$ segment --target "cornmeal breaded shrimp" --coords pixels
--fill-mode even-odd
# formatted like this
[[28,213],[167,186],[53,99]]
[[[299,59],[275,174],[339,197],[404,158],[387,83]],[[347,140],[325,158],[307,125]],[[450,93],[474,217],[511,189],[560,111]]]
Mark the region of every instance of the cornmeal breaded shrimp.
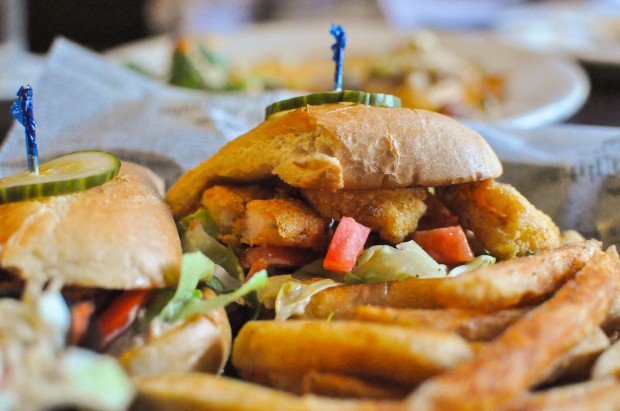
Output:
[[348,216],[378,232],[383,239],[395,244],[401,242],[417,228],[418,221],[427,209],[424,200],[427,195],[427,190],[422,188],[400,188],[394,189],[342,190],[334,192],[329,192],[318,190],[302,190],[302,194],[310,204],[320,215],[338,220],[344,216]]
[[460,222],[464,227],[473,231],[476,236],[490,253],[500,259],[508,259],[523,256],[559,246],[559,229],[547,215],[534,207],[531,203],[512,186],[491,180],[479,182],[440,187],[436,188],[436,194],[453,213],[458,216]]
[[259,245],[287,246],[317,249],[327,245],[330,219],[321,217],[312,209],[300,201],[295,199],[276,198],[267,200],[254,200],[247,203],[244,218],[233,224],[233,233],[241,238],[241,242],[252,246]]
[[224,235],[230,234],[234,221],[244,216],[247,203],[252,200],[259,199],[265,199],[273,197],[275,190],[270,186],[249,185],[245,186],[238,186],[218,185],[205,190],[201,199],[201,205],[205,207],[216,223],[218,230]]

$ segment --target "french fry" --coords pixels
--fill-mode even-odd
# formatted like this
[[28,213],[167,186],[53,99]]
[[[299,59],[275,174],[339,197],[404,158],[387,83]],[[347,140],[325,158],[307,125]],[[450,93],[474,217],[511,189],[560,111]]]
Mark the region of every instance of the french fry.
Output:
[[269,371],[291,374],[303,374],[313,370],[325,372],[343,373],[363,378],[375,378],[399,383],[410,387],[471,357],[471,349],[466,341],[456,334],[422,328],[413,328],[349,321],[319,321],[298,320],[294,321],[256,321],[247,323],[241,330],[234,344],[232,362],[244,379],[251,381]]
[[[620,293],[614,300],[610,309],[602,325],[603,330],[607,333],[611,334],[616,331],[620,331]],[[605,251],[612,259],[616,265],[616,266],[620,267],[620,257],[615,246],[611,246]]]
[[543,379],[554,364],[602,321],[620,287],[620,272],[609,255],[597,250],[592,258],[574,278],[568,282],[551,298],[516,322],[497,338],[478,351],[472,359],[452,369],[421,384],[408,400],[409,409],[417,411],[438,410],[494,410],[507,403]]
[[188,373],[186,374],[171,374],[139,378],[135,380],[137,388],[137,396],[131,408],[132,411],[163,411],[174,410],[211,411],[263,411],[267,410],[288,411],[311,411],[315,410],[328,411],[396,411],[402,407],[398,402],[382,401],[331,399],[308,395],[299,397],[292,394],[229,378],[200,373]]
[[375,379],[361,378],[346,374],[313,370],[303,374],[287,373],[265,369],[254,371],[252,382],[298,395],[312,394],[336,398],[392,399],[403,399],[411,391],[411,387]]
[[385,400],[395,400],[405,398],[411,390],[409,387],[383,381],[376,381],[367,380],[343,374],[321,372],[313,370],[303,376],[301,383],[302,394],[313,394],[336,398],[359,398]]
[[470,310],[456,309],[397,309],[388,307],[358,306],[355,311],[354,320],[409,326],[418,326],[429,327],[440,330],[457,333],[469,341],[489,341],[496,337],[515,321],[526,313],[529,309],[525,308],[504,310],[490,313]]
[[500,262],[494,265],[481,268],[444,281],[436,287],[437,299],[444,305],[448,307],[491,310],[496,310],[538,302],[561,286],[563,282],[575,275],[592,256],[595,251],[601,249],[601,243],[595,240],[589,240],[584,242],[571,244],[534,255]]
[[604,380],[597,380],[563,386],[533,393],[528,393],[517,399],[509,405],[503,408],[502,411],[604,411],[620,410],[620,382],[614,379],[606,379]]
[[307,318],[316,319],[332,318],[337,319],[352,319],[355,306],[364,305],[388,306],[399,308],[437,308],[442,307],[435,298],[437,286],[448,279],[431,278],[433,279],[416,279],[355,285],[346,285],[327,289],[315,295],[306,307],[305,312]]
[[620,294],[614,301],[601,327],[609,334],[613,333],[615,331],[620,331]]
[[602,379],[612,377],[620,378],[620,340],[618,340],[600,355],[594,364],[591,375],[593,379]]
[[569,381],[574,382],[584,380],[588,378],[592,369],[593,364],[599,355],[610,346],[610,340],[600,327],[596,327],[593,331],[584,337],[581,341],[559,360],[550,375],[542,381],[546,384],[560,380],[564,382]]

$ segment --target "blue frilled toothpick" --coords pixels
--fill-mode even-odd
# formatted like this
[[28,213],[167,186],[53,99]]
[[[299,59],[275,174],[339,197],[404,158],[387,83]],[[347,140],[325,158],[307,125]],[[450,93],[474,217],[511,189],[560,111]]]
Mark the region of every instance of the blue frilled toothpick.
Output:
[[38,165],[38,152],[36,140],[35,124],[33,112],[33,105],[32,98],[33,94],[32,89],[29,85],[20,87],[17,93],[18,97],[12,106],[12,114],[15,119],[24,126],[26,144],[28,168],[31,174],[39,174]]
[[335,60],[335,75],[334,79],[335,83],[335,91],[342,91],[342,76],[343,58],[344,50],[346,43],[346,33],[340,25],[332,24],[330,32],[336,39],[336,43],[332,45],[333,57],[334,62]]

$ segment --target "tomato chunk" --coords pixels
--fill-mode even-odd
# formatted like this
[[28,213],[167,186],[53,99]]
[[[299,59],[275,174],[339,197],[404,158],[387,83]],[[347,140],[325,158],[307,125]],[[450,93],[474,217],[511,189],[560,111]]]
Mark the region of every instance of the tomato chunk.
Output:
[[441,264],[455,264],[464,263],[472,260],[474,256],[467,240],[466,235],[461,226],[453,226],[421,231],[416,231],[413,236],[414,241],[418,244],[436,261]]
[[115,299],[100,316],[98,320],[99,331],[101,335],[102,346],[106,346],[130,326],[136,318],[139,310],[145,304],[150,290],[133,290],[125,292]]
[[91,316],[95,310],[95,304],[91,301],[80,301],[72,306],[70,310],[71,316],[71,321],[68,340],[70,344],[75,345],[79,344],[86,333],[89,325]]
[[326,270],[342,273],[348,273],[355,267],[357,258],[362,252],[365,243],[371,230],[367,227],[358,223],[353,219],[349,217],[343,217],[337,227],[331,241],[324,261],[323,266]]

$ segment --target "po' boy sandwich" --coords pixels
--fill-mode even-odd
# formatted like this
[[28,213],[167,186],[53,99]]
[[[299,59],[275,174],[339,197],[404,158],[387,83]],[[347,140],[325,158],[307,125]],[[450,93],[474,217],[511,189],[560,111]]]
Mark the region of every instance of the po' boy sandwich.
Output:
[[[351,281],[380,281],[410,277],[445,276],[455,266],[475,260],[478,255],[505,260],[559,246],[559,230],[549,217],[537,209],[512,187],[494,180],[502,174],[502,167],[495,153],[478,133],[450,118],[436,113],[405,108],[392,108],[342,102],[313,105],[304,103],[293,109],[284,102],[284,111],[271,110],[262,124],[227,144],[212,157],[188,171],[166,194],[176,219],[198,211],[206,212],[218,228],[218,239],[235,249],[250,273],[261,268],[293,270],[319,259],[324,270],[345,274]],[[408,260],[404,254],[425,255],[423,259]]]
[[[108,157],[112,174],[118,174],[105,183],[76,191],[41,197],[36,194],[38,181],[55,171],[44,166],[32,185],[12,184],[21,177],[9,177],[1,181],[4,199],[14,200],[16,195],[32,197],[0,204],[0,291],[3,297],[17,297],[26,283],[52,284],[59,289],[71,308],[71,324],[68,339],[72,344],[115,355],[130,375],[151,375],[169,371],[188,371],[221,372],[229,354],[231,337],[228,319],[222,307],[213,307],[207,312],[183,313],[183,304],[192,298],[175,291],[183,270],[194,276],[195,262],[186,266],[176,225],[161,195],[162,182],[149,170],[135,164],[122,162],[109,153],[85,152],[70,154],[64,168],[69,171],[79,166],[80,156]],[[205,278],[204,272],[194,281],[184,282],[190,293],[201,291],[201,300],[207,301],[215,295],[208,289],[195,291],[198,281]],[[46,186],[58,190],[58,185]]]

